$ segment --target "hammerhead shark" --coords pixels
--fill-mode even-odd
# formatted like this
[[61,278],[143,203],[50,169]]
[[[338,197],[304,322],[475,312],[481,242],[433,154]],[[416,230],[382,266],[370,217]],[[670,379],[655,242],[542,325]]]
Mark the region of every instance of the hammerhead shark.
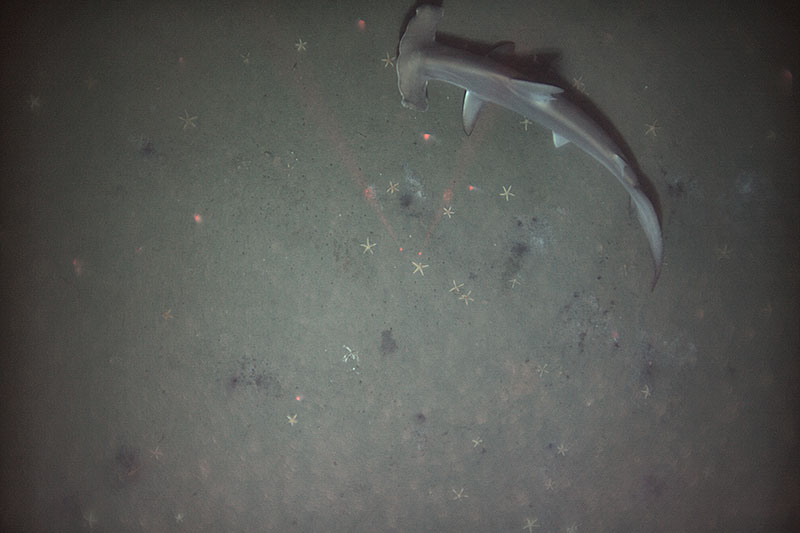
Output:
[[566,97],[563,89],[554,85],[533,82],[523,79],[520,73],[493,58],[446,45],[436,41],[436,29],[443,16],[443,10],[438,6],[422,5],[416,11],[400,41],[396,65],[399,89],[404,107],[420,111],[428,110],[427,85],[430,80],[444,81],[466,90],[462,112],[463,126],[467,135],[471,134],[481,108],[487,102],[494,103],[534,121],[551,130],[556,148],[571,142],[595,159],[617,178],[629,194],[636,209],[637,217],[648,239],[655,268],[652,288],[658,279],[663,259],[663,241],[659,220],[651,202],[642,190],[635,170],[626,160],[621,149],[608,133],[582,109]]

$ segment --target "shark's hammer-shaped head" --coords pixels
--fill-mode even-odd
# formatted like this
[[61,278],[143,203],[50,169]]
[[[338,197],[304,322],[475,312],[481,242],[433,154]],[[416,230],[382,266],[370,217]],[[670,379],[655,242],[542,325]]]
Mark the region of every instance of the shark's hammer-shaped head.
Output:
[[424,74],[425,53],[421,53],[427,47],[434,43],[437,26],[443,18],[443,10],[439,7],[428,5],[422,5],[416,11],[416,16],[409,21],[405,32],[400,41],[399,50],[396,66],[398,82],[398,87],[402,97],[402,106],[419,111],[424,111],[428,110],[427,89],[428,78]]
[[396,68],[403,107],[425,112],[428,108],[427,85],[430,80],[442,81],[465,90],[462,112],[464,131],[469,135],[484,104],[488,102],[518,113],[551,130],[556,148],[572,142],[615,176],[630,195],[636,206],[640,223],[648,239],[655,265],[654,284],[658,277],[663,258],[663,240],[659,219],[650,199],[642,192],[636,170],[626,162],[625,153],[600,122],[564,93],[563,89],[554,85],[530,81],[498,58],[492,58],[508,45],[503,44],[485,56],[436,41],[436,30],[443,17],[443,10],[437,6],[423,5],[417,9],[400,41]]

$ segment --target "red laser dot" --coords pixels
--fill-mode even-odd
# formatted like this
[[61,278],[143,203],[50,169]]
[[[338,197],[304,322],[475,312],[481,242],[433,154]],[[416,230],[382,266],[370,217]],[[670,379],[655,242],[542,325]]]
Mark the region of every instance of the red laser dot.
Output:
[[359,30],[364,31],[366,27],[366,23],[363,19],[359,19],[357,24]]
[[364,195],[365,199],[370,200],[374,200],[375,196],[374,188],[371,185],[364,190]]
[[296,401],[298,401],[298,402],[303,400],[303,396],[301,395],[297,395],[296,397]]
[[453,194],[453,190],[449,188],[444,191],[443,195],[443,199],[445,203],[449,203],[448,204],[452,202]]
[[198,213],[195,213],[193,216],[194,221],[198,224],[202,223],[203,222],[202,215]]
[[780,73],[779,82],[778,81],[779,88],[783,93],[786,97],[792,93],[793,75],[791,71],[787,68],[783,68]]
[[83,261],[79,258],[74,258],[72,262],[74,269],[75,274],[79,276],[81,275],[83,271],[84,265]]
[[473,185],[469,185],[468,188],[469,191],[471,191],[475,190],[475,187]]
[[430,141],[432,136],[431,135],[430,133],[423,133],[423,135],[422,136],[425,141]]
[[401,247],[399,248],[400,252],[402,252],[405,250],[403,249],[405,248]]
[[420,250],[417,255],[421,257],[422,254]]

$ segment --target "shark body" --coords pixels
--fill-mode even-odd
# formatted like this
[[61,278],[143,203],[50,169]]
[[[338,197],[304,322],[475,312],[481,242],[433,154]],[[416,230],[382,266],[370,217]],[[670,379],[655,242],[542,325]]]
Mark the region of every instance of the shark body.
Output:
[[625,159],[621,149],[606,131],[583,110],[565,97],[563,89],[553,85],[537,83],[521,79],[519,73],[491,58],[441,44],[435,40],[436,29],[443,16],[443,10],[437,6],[423,5],[417,9],[400,41],[396,67],[403,107],[425,112],[428,108],[427,85],[430,80],[439,80],[458,86],[466,91],[463,104],[462,115],[465,132],[470,135],[483,104],[490,102],[520,114],[551,130],[556,148],[571,142],[594,158],[616,177],[629,194],[636,208],[637,217],[648,239],[655,269],[652,287],[659,278],[663,257],[663,241],[659,220],[651,202],[641,189],[636,172]]

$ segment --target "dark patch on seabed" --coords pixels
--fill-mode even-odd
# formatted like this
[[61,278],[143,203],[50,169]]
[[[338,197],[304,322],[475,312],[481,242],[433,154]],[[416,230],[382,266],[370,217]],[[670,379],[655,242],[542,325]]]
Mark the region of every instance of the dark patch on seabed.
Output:
[[390,328],[381,332],[381,353],[385,356],[390,355],[396,352],[398,348],[398,346],[395,340],[392,335],[392,329]]
[[228,395],[247,389],[256,391],[263,397],[276,399],[281,397],[282,391],[281,384],[277,376],[270,372],[268,368],[268,364],[255,358],[245,356],[240,360],[237,370],[229,374],[224,378],[225,388]]

